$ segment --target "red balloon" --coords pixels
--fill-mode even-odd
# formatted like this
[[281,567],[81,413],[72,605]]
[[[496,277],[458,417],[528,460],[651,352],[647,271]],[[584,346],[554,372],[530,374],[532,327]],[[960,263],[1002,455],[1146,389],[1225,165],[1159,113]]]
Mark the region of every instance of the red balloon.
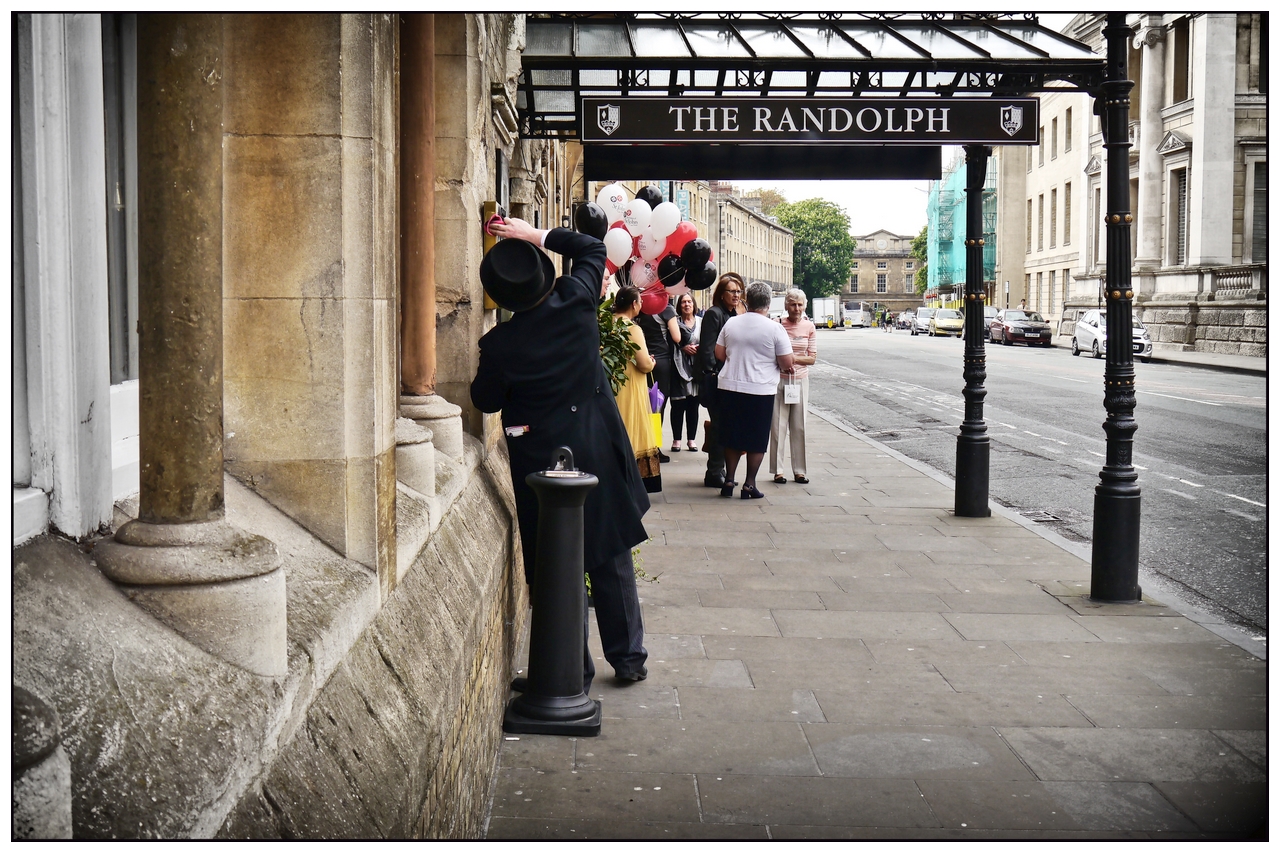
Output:
[[653,315],[661,313],[668,305],[668,295],[665,288],[659,283],[641,293],[641,311],[646,314]]
[[607,272],[611,275],[615,273],[619,268],[610,261],[611,260],[606,259],[605,267]]
[[672,234],[668,236],[665,249],[663,254],[672,253],[679,256],[686,243],[698,237],[696,227],[692,222],[682,221],[676,227]]

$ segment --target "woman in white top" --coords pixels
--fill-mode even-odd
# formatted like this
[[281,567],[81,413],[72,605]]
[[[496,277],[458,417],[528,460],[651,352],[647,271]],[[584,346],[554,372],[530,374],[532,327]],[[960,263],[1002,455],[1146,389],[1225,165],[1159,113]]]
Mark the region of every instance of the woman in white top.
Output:
[[741,491],[742,499],[762,498],[763,494],[756,488],[756,475],[768,449],[773,405],[781,370],[788,370],[793,366],[794,358],[791,342],[781,325],[767,318],[772,296],[770,285],[756,281],[746,288],[746,313],[729,318],[721,330],[715,348],[716,357],[726,362],[718,377],[719,403],[723,424],[721,435],[726,466],[726,479],[720,496],[732,497],[737,464],[744,452],[747,457],[746,473]]

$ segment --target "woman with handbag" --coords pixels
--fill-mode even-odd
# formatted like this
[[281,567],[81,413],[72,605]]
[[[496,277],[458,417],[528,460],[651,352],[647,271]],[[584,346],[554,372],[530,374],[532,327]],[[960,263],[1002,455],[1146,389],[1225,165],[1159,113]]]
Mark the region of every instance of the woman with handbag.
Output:
[[634,356],[626,365],[626,381],[616,394],[616,402],[632,447],[646,492],[653,493],[661,491],[659,448],[654,438],[652,411],[647,376],[654,368],[656,361],[647,351],[643,334],[634,321],[641,311],[640,291],[635,285],[627,284],[619,288],[614,298],[612,311],[616,318],[626,321],[627,331],[638,348]]
[[808,387],[808,366],[816,363],[816,330],[814,324],[803,315],[807,299],[803,291],[797,288],[786,291],[784,303],[788,316],[780,321],[793,347],[793,366],[790,370],[782,371],[774,401],[769,451],[769,469],[774,483],[783,484],[788,482],[781,472],[782,450],[790,432],[790,453],[793,476],[796,483],[808,484],[805,454],[805,427],[807,415]]
[[722,447],[718,439],[719,422],[717,407],[717,376],[724,363],[716,358],[715,345],[721,330],[728,319],[742,312],[742,295],[745,288],[743,280],[737,273],[728,272],[721,275],[713,292],[712,305],[703,315],[695,364],[699,385],[700,404],[707,409],[710,419],[705,432],[703,448],[708,455],[707,469],[704,478],[704,487],[722,488],[725,483],[725,464]]
[[673,439],[671,452],[679,452],[682,434],[687,425],[687,441],[686,446],[689,451],[696,451],[695,439],[700,405],[694,363],[702,321],[696,314],[696,305],[691,294],[686,293],[677,298],[677,325],[680,336],[674,358],[675,375],[671,391],[671,427]]

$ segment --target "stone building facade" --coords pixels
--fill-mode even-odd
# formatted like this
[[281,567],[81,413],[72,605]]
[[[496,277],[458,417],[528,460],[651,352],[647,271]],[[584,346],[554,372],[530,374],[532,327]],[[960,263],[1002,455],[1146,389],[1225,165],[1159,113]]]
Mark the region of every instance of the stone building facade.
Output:
[[39,748],[15,758],[15,795],[37,810],[15,808],[15,837],[477,837],[482,834],[508,679],[528,608],[506,454],[498,419],[475,411],[468,400],[480,336],[501,319],[479,286],[483,211],[496,204],[545,228],[570,216],[575,158],[568,147],[517,138],[514,104],[525,19],[508,14],[97,15],[15,14],[13,678],[40,724]]
[[920,261],[911,255],[912,235],[899,235],[882,229],[868,234],[854,237],[856,249],[849,281],[841,295],[843,302],[860,302],[887,307],[890,312],[896,313],[922,304],[916,292],[914,281]]
[[[1133,83],[1130,114],[1130,208],[1134,219],[1131,234],[1135,311],[1150,331],[1155,348],[1253,356],[1266,355],[1266,27],[1262,13],[1203,13],[1130,14],[1134,34],[1127,63]],[[1065,92],[1041,97],[1041,145],[1027,149],[1009,149],[1000,169],[999,276],[1017,290],[1019,275],[1030,306],[1044,314],[1068,342],[1079,314],[1098,305],[1105,278],[1105,160],[1100,123],[1089,96]],[[1087,14],[1074,18],[1065,33],[1104,52],[1103,15]]]

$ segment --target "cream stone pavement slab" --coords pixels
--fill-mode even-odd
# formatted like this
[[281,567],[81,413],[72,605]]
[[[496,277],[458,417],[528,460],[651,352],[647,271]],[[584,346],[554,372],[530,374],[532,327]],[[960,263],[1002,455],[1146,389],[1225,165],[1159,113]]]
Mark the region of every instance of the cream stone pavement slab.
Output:
[[744,839],[953,840],[1262,839],[1267,827],[1267,665],[1254,652],[1225,640],[1204,617],[1149,592],[1141,605],[1114,605],[1088,600],[1091,570],[1086,553],[999,508],[989,518],[957,518],[951,481],[884,446],[810,413],[807,432],[810,484],[776,484],[762,471],[760,500],[725,498],[702,484],[706,453],[673,453],[645,521],[651,538],[638,551],[648,677],[639,683],[615,682],[592,619],[590,649],[598,670],[590,695],[603,704],[598,738],[503,734],[487,826],[489,839],[735,840]]

